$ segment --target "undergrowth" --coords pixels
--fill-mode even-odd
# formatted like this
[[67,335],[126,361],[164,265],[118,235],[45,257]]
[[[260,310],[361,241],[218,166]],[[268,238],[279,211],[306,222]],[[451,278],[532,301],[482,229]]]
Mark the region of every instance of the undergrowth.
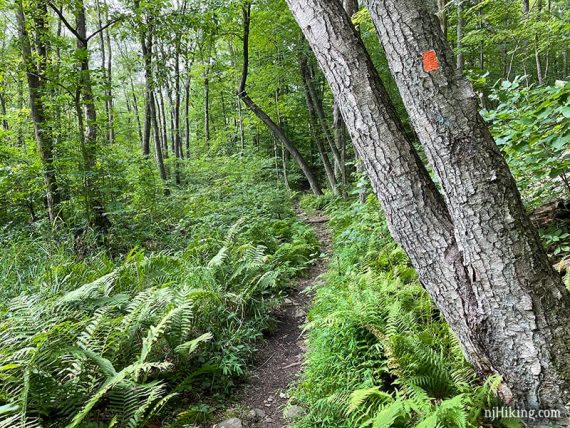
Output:
[[[146,195],[136,188],[119,202],[112,216],[113,226],[103,247],[85,233],[78,236],[72,231],[60,230],[58,243],[39,227],[4,234],[0,259],[1,288],[4,299],[0,307],[0,427],[140,427],[160,418],[163,426],[182,426],[204,420],[238,377],[242,375],[263,329],[267,327],[271,309],[275,306],[292,278],[305,268],[318,247],[312,230],[297,220],[286,192],[275,184],[265,162],[254,159],[231,158],[187,163],[193,180],[171,194]],[[152,197],[155,204],[140,203]]]
[[[465,361],[458,342],[420,283],[404,252],[391,238],[377,202],[369,197],[367,204],[332,202],[327,209],[334,238],[334,252],[328,272],[324,276],[324,285],[316,286],[314,304],[309,313],[308,335],[309,343],[305,369],[302,377],[291,393],[295,400],[308,409],[306,415],[296,423],[295,428],[330,427],[446,427],[478,427],[483,422],[483,409],[496,405],[495,392],[500,380],[494,377],[483,383]],[[310,208],[315,202],[311,198],[304,198],[302,205]],[[501,426],[519,426],[513,421],[503,421]]]

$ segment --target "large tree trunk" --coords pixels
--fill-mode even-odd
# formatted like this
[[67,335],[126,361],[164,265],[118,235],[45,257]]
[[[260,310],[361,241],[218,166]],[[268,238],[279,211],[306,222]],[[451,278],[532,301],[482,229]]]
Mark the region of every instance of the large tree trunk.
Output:
[[501,374],[510,391],[505,388],[503,396],[506,401],[529,409],[552,408],[562,409],[570,398],[570,297],[559,276],[550,265],[537,233],[528,218],[512,175],[478,111],[477,98],[470,85],[453,67],[453,55],[441,32],[437,18],[429,13],[422,0],[369,0],[369,7],[392,71],[413,125],[441,183],[453,223],[465,270],[471,279],[472,288],[465,297],[474,304],[466,334],[485,351],[493,371]]
[[319,184],[317,177],[305,159],[292,142],[287,136],[283,129],[272,120],[249,96],[246,91],[246,87],[249,65],[249,37],[251,5],[249,3],[243,7],[243,24],[244,28],[243,47],[243,66],[241,79],[237,94],[244,103],[270,130],[275,136],[286,148],[302,171],[315,195],[322,195],[322,191]]
[[391,233],[406,251],[418,273],[422,282],[458,335],[464,349],[481,371],[486,370],[485,357],[477,344],[468,333],[469,314],[475,312],[470,297],[471,282],[463,267],[460,253],[456,244],[450,217],[442,198],[410,141],[406,137],[403,126],[390,102],[388,95],[360,38],[338,0],[286,0],[289,6],[311,46],[330,85],[352,139],[355,148],[363,162],[375,192],[383,206]]
[[97,115],[90,70],[87,32],[86,25],[86,13],[83,0],[78,0],[75,5],[76,31],[76,45],[79,61],[79,82],[78,82],[85,127],[83,158],[85,173],[85,187],[91,226],[100,231],[105,232],[111,224],[105,214],[100,190],[96,178],[96,165],[98,132]]
[[57,182],[54,164],[54,157],[53,136],[42,97],[45,96],[45,86],[42,77],[46,73],[48,61],[47,40],[49,28],[45,18],[47,14],[47,2],[41,1],[35,5],[40,9],[34,13],[34,24],[37,34],[35,38],[37,45],[35,51],[39,62],[35,63],[29,36],[26,26],[25,12],[20,0],[17,5],[17,15],[19,35],[21,46],[23,62],[25,67],[29,91],[30,112],[34,128],[35,138],[42,167],[42,172],[46,193],[46,202],[48,218],[53,222],[59,215],[58,206],[60,202],[60,194]]

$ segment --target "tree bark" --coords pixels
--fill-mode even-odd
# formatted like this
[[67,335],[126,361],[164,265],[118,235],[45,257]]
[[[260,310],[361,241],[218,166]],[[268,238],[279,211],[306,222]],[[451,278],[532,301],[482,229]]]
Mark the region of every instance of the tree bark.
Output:
[[[105,38],[107,45],[107,84],[106,99],[108,115],[108,123],[109,125],[108,134],[109,141],[112,145],[115,141],[115,134],[114,113],[113,90],[112,65],[113,65],[113,52],[112,48],[110,31],[108,28],[105,32]],[[103,3],[105,7],[105,14],[107,23],[110,23],[109,12],[109,7],[106,0],[104,0]]]
[[[113,107],[112,96],[112,53],[109,29],[99,32],[101,59],[101,67],[103,71],[105,83],[105,111],[107,120],[106,127],[106,138],[107,142],[112,144],[114,140]],[[100,29],[109,21],[108,6],[104,1],[102,5],[100,0],[96,0],[97,21]],[[106,22],[103,21],[103,15],[105,15]]]
[[204,75],[204,133],[206,149],[209,150],[210,144],[210,112],[209,81],[209,64],[206,68]]
[[189,160],[190,157],[190,138],[191,134],[190,125],[190,106],[191,84],[191,76],[189,68],[190,66],[187,65],[188,70],[188,75],[187,80],[185,84],[185,134],[186,156]]
[[[37,45],[34,50],[37,54],[37,64],[35,61],[26,24],[26,19],[22,3],[20,0],[17,4],[17,16],[19,36],[28,85],[30,110],[36,143],[42,166],[42,173],[46,194],[46,202],[48,218],[52,222],[58,218],[59,214],[60,193],[54,165],[54,142],[52,130],[48,119],[45,105],[42,97],[45,96],[46,90],[42,77],[46,72],[48,61],[47,38],[49,34],[49,27],[45,19],[48,14],[46,1],[40,1],[36,4],[39,10],[35,11],[34,24],[37,34],[35,38]],[[5,106],[2,111],[5,113]]]
[[[539,36],[536,32],[534,38],[535,62],[536,62],[537,80],[539,85],[542,85],[544,81],[544,78],[542,66],[542,62],[540,54],[540,49]],[[539,19],[542,11],[542,0],[536,0],[537,14],[537,19]]]
[[315,94],[310,88],[311,84],[311,76],[308,67],[308,61],[307,56],[301,52],[299,60],[300,70],[304,88],[306,102],[309,115],[310,127],[321,158],[330,187],[334,195],[338,195],[338,187],[333,167],[331,163],[323,141],[322,126],[319,121],[318,115],[316,111],[315,100],[314,98]]
[[[359,8],[359,0],[343,0],[343,7],[345,11],[349,17],[352,23],[352,17],[358,12]],[[355,164],[356,172],[365,176],[366,172],[363,164],[358,157],[358,152],[356,151],[354,152],[355,158]],[[364,204],[367,198],[366,186],[361,186],[358,197],[360,203]],[[344,133],[346,126],[342,119],[342,115],[335,98],[335,106],[338,114],[343,124],[342,132]],[[344,172],[345,176],[343,181],[345,186],[348,185],[346,175],[347,175],[345,162],[343,160]],[[337,133],[340,131],[337,127]]]
[[447,0],[437,0],[438,13],[438,17],[440,21],[440,24],[442,32],[443,33],[445,38],[447,39],[448,31],[448,19],[447,12],[446,8]]
[[463,73],[465,64],[462,41],[463,37],[463,24],[464,26],[463,17],[463,0],[456,0],[457,20],[457,39],[456,43],[457,49],[457,61],[456,66],[459,73]]
[[106,215],[96,177],[97,142],[98,134],[97,114],[92,84],[91,75],[86,22],[86,13],[83,0],[78,0],[75,4],[76,33],[76,45],[79,61],[79,79],[78,86],[84,118],[84,144],[83,157],[85,172],[85,183],[90,225],[99,231],[106,232],[111,223]]
[[152,120],[153,87],[152,64],[153,32],[152,22],[148,29],[149,30],[142,30],[140,36],[142,53],[144,65],[145,87],[145,107],[144,124],[142,136],[142,151],[143,157],[148,158],[150,154],[150,144]]
[[472,357],[479,370],[486,371],[485,356],[479,346],[468,333],[469,314],[473,312],[472,302],[468,299],[471,282],[464,269],[453,232],[453,226],[445,204],[413,146],[406,136],[402,125],[373,64],[360,38],[338,0],[287,0],[288,5],[309,42],[328,81],[341,111],[356,150],[363,162],[375,192],[383,206],[391,233],[406,251],[426,288],[459,337],[466,354]]
[[443,188],[463,262],[463,268],[471,280],[472,288],[466,296],[473,304],[465,334],[485,352],[493,371],[502,375],[507,387],[502,391],[505,401],[530,409],[547,408],[563,409],[570,398],[570,297],[559,276],[552,268],[538,236],[526,213],[513,177],[478,111],[477,97],[470,85],[453,67],[453,54],[442,34],[436,17],[430,14],[421,0],[369,0],[369,9],[387,56],[388,62],[413,125]]
[[251,10],[251,4],[249,3],[243,7],[243,25],[244,29],[243,46],[243,64],[241,80],[237,93],[238,96],[244,103],[270,130],[275,136],[287,149],[302,171],[315,195],[323,195],[317,178],[312,169],[293,143],[287,136],[283,129],[274,122],[249,96],[246,91],[249,63],[249,34]]
[[2,127],[6,132],[10,129],[8,121],[6,115],[7,115],[6,102],[5,97],[0,91],[0,113],[2,116]]
[[166,104],[164,100],[163,89],[159,87],[157,92],[158,94],[158,99],[155,94],[156,101],[155,106],[156,110],[157,122],[159,129],[159,134],[161,135],[162,147],[164,153],[164,157],[167,158],[169,157],[169,148],[168,132],[167,119]]
[[[151,115],[151,119],[154,131],[155,154],[159,172],[160,177],[165,183],[167,179],[167,173],[164,161],[163,150],[162,152],[160,133],[160,128],[157,116],[157,104],[155,101],[153,92],[151,92],[151,104],[150,102],[151,109],[150,113]],[[165,187],[165,193],[168,193],[168,189],[169,188]]]
[[316,116],[316,124],[318,124],[321,129],[321,134],[325,139],[333,155],[335,162],[339,164],[341,163],[341,157],[340,152],[334,143],[334,138],[328,123],[323,107],[322,99],[317,92],[314,83],[314,75],[308,62],[305,57],[305,62],[303,65],[305,69],[306,76],[305,81],[305,89],[308,93],[309,99],[313,107],[313,111]]

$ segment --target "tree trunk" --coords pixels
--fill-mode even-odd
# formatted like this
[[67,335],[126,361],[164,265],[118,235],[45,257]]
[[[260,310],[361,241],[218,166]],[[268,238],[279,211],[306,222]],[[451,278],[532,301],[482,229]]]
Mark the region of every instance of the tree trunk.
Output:
[[245,134],[243,120],[243,114],[240,101],[238,97],[237,101],[238,117],[239,134],[241,155],[245,152]]
[[243,25],[244,29],[243,46],[243,55],[244,55],[241,81],[237,93],[239,97],[244,103],[270,130],[275,136],[287,149],[302,171],[315,195],[323,195],[317,178],[312,169],[299,151],[285,133],[282,128],[275,123],[249,96],[246,91],[249,63],[249,36],[251,5],[249,2],[243,8]]
[[340,163],[335,162],[335,176],[340,179],[341,191],[341,195],[344,199],[348,197],[347,190],[347,178],[346,155],[346,127],[342,118],[342,115],[336,101],[333,106],[333,119],[334,143],[338,150],[341,158]]
[[289,181],[288,173],[289,153],[283,144],[281,144],[281,153],[282,161],[283,177],[285,186],[288,191],[292,190],[291,189]]
[[[155,154],[159,172],[160,177],[165,183],[167,179],[167,173],[166,168],[164,162],[164,158],[161,145],[160,130],[159,123],[157,117],[157,104],[155,101],[153,92],[151,92],[151,109],[150,113],[151,115],[151,119],[154,131]],[[165,193],[168,193],[168,190],[165,186]]]
[[2,127],[6,132],[10,129],[8,121],[6,115],[7,115],[6,104],[5,96],[1,93],[0,94],[0,113],[2,116]]
[[484,350],[493,371],[502,375],[507,387],[502,391],[505,401],[530,409],[545,408],[562,409],[570,397],[570,297],[559,276],[551,266],[539,238],[526,213],[513,177],[478,111],[477,98],[469,83],[453,69],[453,55],[440,30],[436,17],[428,13],[421,0],[370,0],[370,11],[388,59],[389,64],[416,132],[441,183],[453,223],[464,269],[471,279],[472,287],[465,296],[473,305],[466,331],[460,335],[468,336]]
[[357,13],[359,9],[359,4],[358,0],[343,0],[343,7],[345,11],[348,15],[352,22],[352,19],[353,15]]
[[[343,7],[345,11],[351,19],[352,23],[352,17],[359,9],[359,5],[358,0],[343,0]],[[357,151],[354,152],[355,157],[356,171],[360,174],[366,175],[366,172],[363,163],[359,160]],[[359,192],[359,202],[363,204],[366,200],[367,196],[366,187],[362,186]],[[342,115],[335,98],[335,106],[342,121]],[[346,166],[343,162],[344,167],[345,177],[345,185],[347,185],[346,174]],[[343,120],[343,127],[346,128],[346,126]]]
[[85,128],[83,157],[85,172],[86,197],[88,202],[89,220],[91,226],[102,232],[106,232],[110,223],[105,213],[100,192],[96,178],[96,164],[98,131],[97,116],[91,78],[86,22],[86,14],[83,0],[78,0],[75,5],[76,31],[76,45],[79,61],[79,90],[84,118],[84,124]]
[[565,79],[568,77],[568,48],[564,48],[564,50],[562,53],[562,78]]
[[463,0],[456,0],[457,20],[457,57],[456,68],[459,73],[463,73],[464,69],[465,62],[462,43],[463,35]]
[[305,68],[306,77],[305,82],[306,87],[305,90],[308,91],[309,100],[313,106],[313,111],[316,115],[317,123],[321,129],[321,134],[326,140],[330,148],[336,163],[341,163],[341,159],[340,152],[334,143],[334,138],[327,122],[327,119],[323,107],[322,100],[315,88],[314,83],[314,77],[307,60],[305,58],[305,62],[303,65]]
[[[112,55],[109,31],[108,29],[99,33],[101,60],[101,68],[103,71],[105,83],[105,111],[107,119],[106,128],[106,139],[108,143],[113,143],[114,137],[112,103],[112,92],[111,88],[112,84],[112,80],[111,76],[112,70]],[[100,0],[96,0],[97,19],[99,28],[103,28],[105,24],[103,20],[103,12],[107,23],[109,20],[108,7],[106,3],[102,5]],[[103,11],[103,6],[106,11]]]
[[153,28],[150,24],[148,30],[142,30],[140,36],[142,53],[144,65],[145,87],[145,108],[144,125],[142,137],[142,153],[145,158],[148,158],[150,154],[150,144],[152,121],[153,97],[152,93],[153,89],[152,60],[153,36]]
[[308,110],[311,131],[319,152],[331,190],[334,195],[338,195],[338,188],[333,166],[331,164],[323,142],[323,131],[316,110],[315,101],[313,97],[316,94],[309,88],[311,84],[311,76],[308,67],[308,61],[307,57],[304,53],[300,53],[299,60],[300,70],[304,89],[306,102]]
[[[540,54],[540,50],[539,37],[538,33],[536,33],[534,39],[535,61],[536,62],[537,80],[539,85],[542,85],[544,81],[542,65]],[[542,11],[542,0],[536,0],[537,14],[537,19],[539,19]]]
[[25,68],[29,91],[29,100],[31,117],[34,127],[34,133],[42,168],[42,172],[46,194],[46,201],[48,218],[52,222],[58,218],[59,212],[60,194],[55,171],[54,160],[53,134],[42,97],[45,96],[46,90],[42,76],[47,72],[48,56],[46,43],[49,31],[49,27],[44,18],[48,16],[47,7],[47,2],[42,1],[37,3],[37,7],[41,9],[41,13],[35,12],[34,24],[37,34],[35,38],[37,45],[34,50],[37,54],[37,63],[35,63],[29,36],[26,26],[26,20],[23,6],[20,0],[17,5],[17,21],[23,61]]
[[210,144],[210,110],[209,87],[209,65],[206,69],[204,79],[204,131],[206,150],[209,150]]
[[438,13],[438,17],[440,21],[440,24],[442,32],[443,33],[445,38],[447,39],[448,31],[448,19],[447,12],[446,8],[447,0],[437,0]]
[[190,157],[190,119],[189,115],[190,111],[190,97],[191,93],[190,92],[191,78],[189,73],[185,86],[185,134],[186,156],[188,160]]
[[136,90],[131,76],[130,81],[130,83],[132,95],[133,101],[132,99],[133,108],[135,115],[137,126],[137,130],[139,138],[139,140],[142,144],[143,138],[143,134],[141,122],[140,118],[138,102],[138,98],[136,94]]
[[175,50],[175,66],[174,71],[175,75],[174,94],[175,99],[173,112],[174,138],[175,142],[174,149],[176,161],[175,166],[175,178],[177,186],[181,184],[181,180],[180,161],[183,157],[183,152],[181,136],[180,123],[181,90],[180,81],[180,46],[176,43]]
[[480,370],[486,370],[485,357],[478,345],[467,333],[468,320],[466,315],[472,312],[471,302],[462,296],[469,296],[471,282],[461,264],[461,256],[454,238],[451,220],[442,198],[415,150],[413,145],[407,138],[402,125],[373,64],[360,38],[338,0],[287,0],[288,5],[309,42],[328,81],[341,111],[356,150],[363,162],[375,192],[383,206],[391,233],[406,251],[426,288],[446,318],[455,329],[467,354],[473,357]]
[[[155,106],[156,111],[155,114],[157,118],[157,125],[159,129],[159,136],[161,134],[162,147],[164,151],[164,157],[168,159],[168,133],[166,109],[164,100],[163,91],[159,86],[157,93],[158,93],[158,99],[156,99]],[[160,134],[160,130],[162,133]]]
[[530,11],[530,7],[529,0],[522,0],[522,10],[523,14],[528,15]]

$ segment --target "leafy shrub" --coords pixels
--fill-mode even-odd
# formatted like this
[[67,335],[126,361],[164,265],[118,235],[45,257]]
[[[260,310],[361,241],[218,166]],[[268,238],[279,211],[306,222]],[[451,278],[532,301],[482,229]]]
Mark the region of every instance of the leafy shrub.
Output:
[[530,205],[536,205],[570,192],[570,143],[570,82],[559,81],[555,86],[528,87],[523,85],[522,78],[518,78],[513,81],[503,81],[495,87],[489,98],[499,104],[494,110],[483,112],[485,118],[490,124],[498,144],[504,154],[525,198]]

